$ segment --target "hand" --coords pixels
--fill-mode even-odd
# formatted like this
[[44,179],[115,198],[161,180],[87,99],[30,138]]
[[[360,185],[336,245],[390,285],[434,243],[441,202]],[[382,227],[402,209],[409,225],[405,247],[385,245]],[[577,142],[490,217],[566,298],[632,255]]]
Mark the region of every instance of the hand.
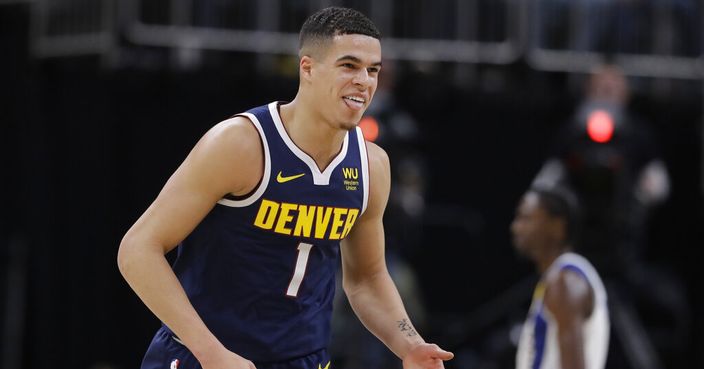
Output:
[[443,350],[436,344],[421,343],[413,347],[403,359],[403,369],[444,369],[443,361],[451,360],[454,356],[453,353]]
[[209,357],[203,359],[200,362],[203,369],[256,369],[255,365],[250,361],[224,348]]

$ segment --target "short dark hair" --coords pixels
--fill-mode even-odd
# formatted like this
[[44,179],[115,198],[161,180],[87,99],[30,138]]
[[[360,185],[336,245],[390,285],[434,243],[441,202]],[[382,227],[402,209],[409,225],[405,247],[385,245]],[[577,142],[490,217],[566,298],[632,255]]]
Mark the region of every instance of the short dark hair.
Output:
[[534,193],[538,198],[540,204],[550,216],[560,218],[565,221],[566,231],[566,241],[575,247],[577,247],[578,238],[580,226],[580,207],[578,199],[574,192],[570,189],[564,186],[553,186],[549,187],[541,186],[532,186],[527,193]]
[[379,31],[372,21],[359,11],[353,9],[340,7],[328,7],[320,10],[308,17],[301,28],[299,39],[299,49],[302,49],[310,40],[321,40],[330,39],[336,35],[357,34],[364,35],[379,39],[381,35]]

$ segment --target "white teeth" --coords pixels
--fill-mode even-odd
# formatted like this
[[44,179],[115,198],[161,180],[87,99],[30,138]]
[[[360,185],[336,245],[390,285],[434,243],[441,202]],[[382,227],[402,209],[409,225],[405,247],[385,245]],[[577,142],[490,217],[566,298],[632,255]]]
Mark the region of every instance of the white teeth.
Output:
[[346,99],[361,103],[364,103],[364,99],[356,97],[343,97]]

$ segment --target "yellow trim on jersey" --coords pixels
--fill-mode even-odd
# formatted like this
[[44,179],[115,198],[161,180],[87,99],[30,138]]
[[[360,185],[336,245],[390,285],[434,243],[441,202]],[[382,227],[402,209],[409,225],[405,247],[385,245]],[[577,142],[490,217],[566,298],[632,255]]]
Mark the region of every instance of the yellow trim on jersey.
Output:
[[540,300],[544,297],[546,288],[544,283],[542,281],[537,284],[533,294],[533,301]]

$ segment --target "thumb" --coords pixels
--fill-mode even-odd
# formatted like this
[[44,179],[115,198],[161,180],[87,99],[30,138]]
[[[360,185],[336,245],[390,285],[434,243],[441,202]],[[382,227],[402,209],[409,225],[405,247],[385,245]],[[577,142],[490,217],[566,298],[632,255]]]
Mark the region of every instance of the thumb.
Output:
[[455,355],[451,352],[443,350],[438,347],[435,352],[434,355],[435,357],[444,361],[451,360],[454,356]]

